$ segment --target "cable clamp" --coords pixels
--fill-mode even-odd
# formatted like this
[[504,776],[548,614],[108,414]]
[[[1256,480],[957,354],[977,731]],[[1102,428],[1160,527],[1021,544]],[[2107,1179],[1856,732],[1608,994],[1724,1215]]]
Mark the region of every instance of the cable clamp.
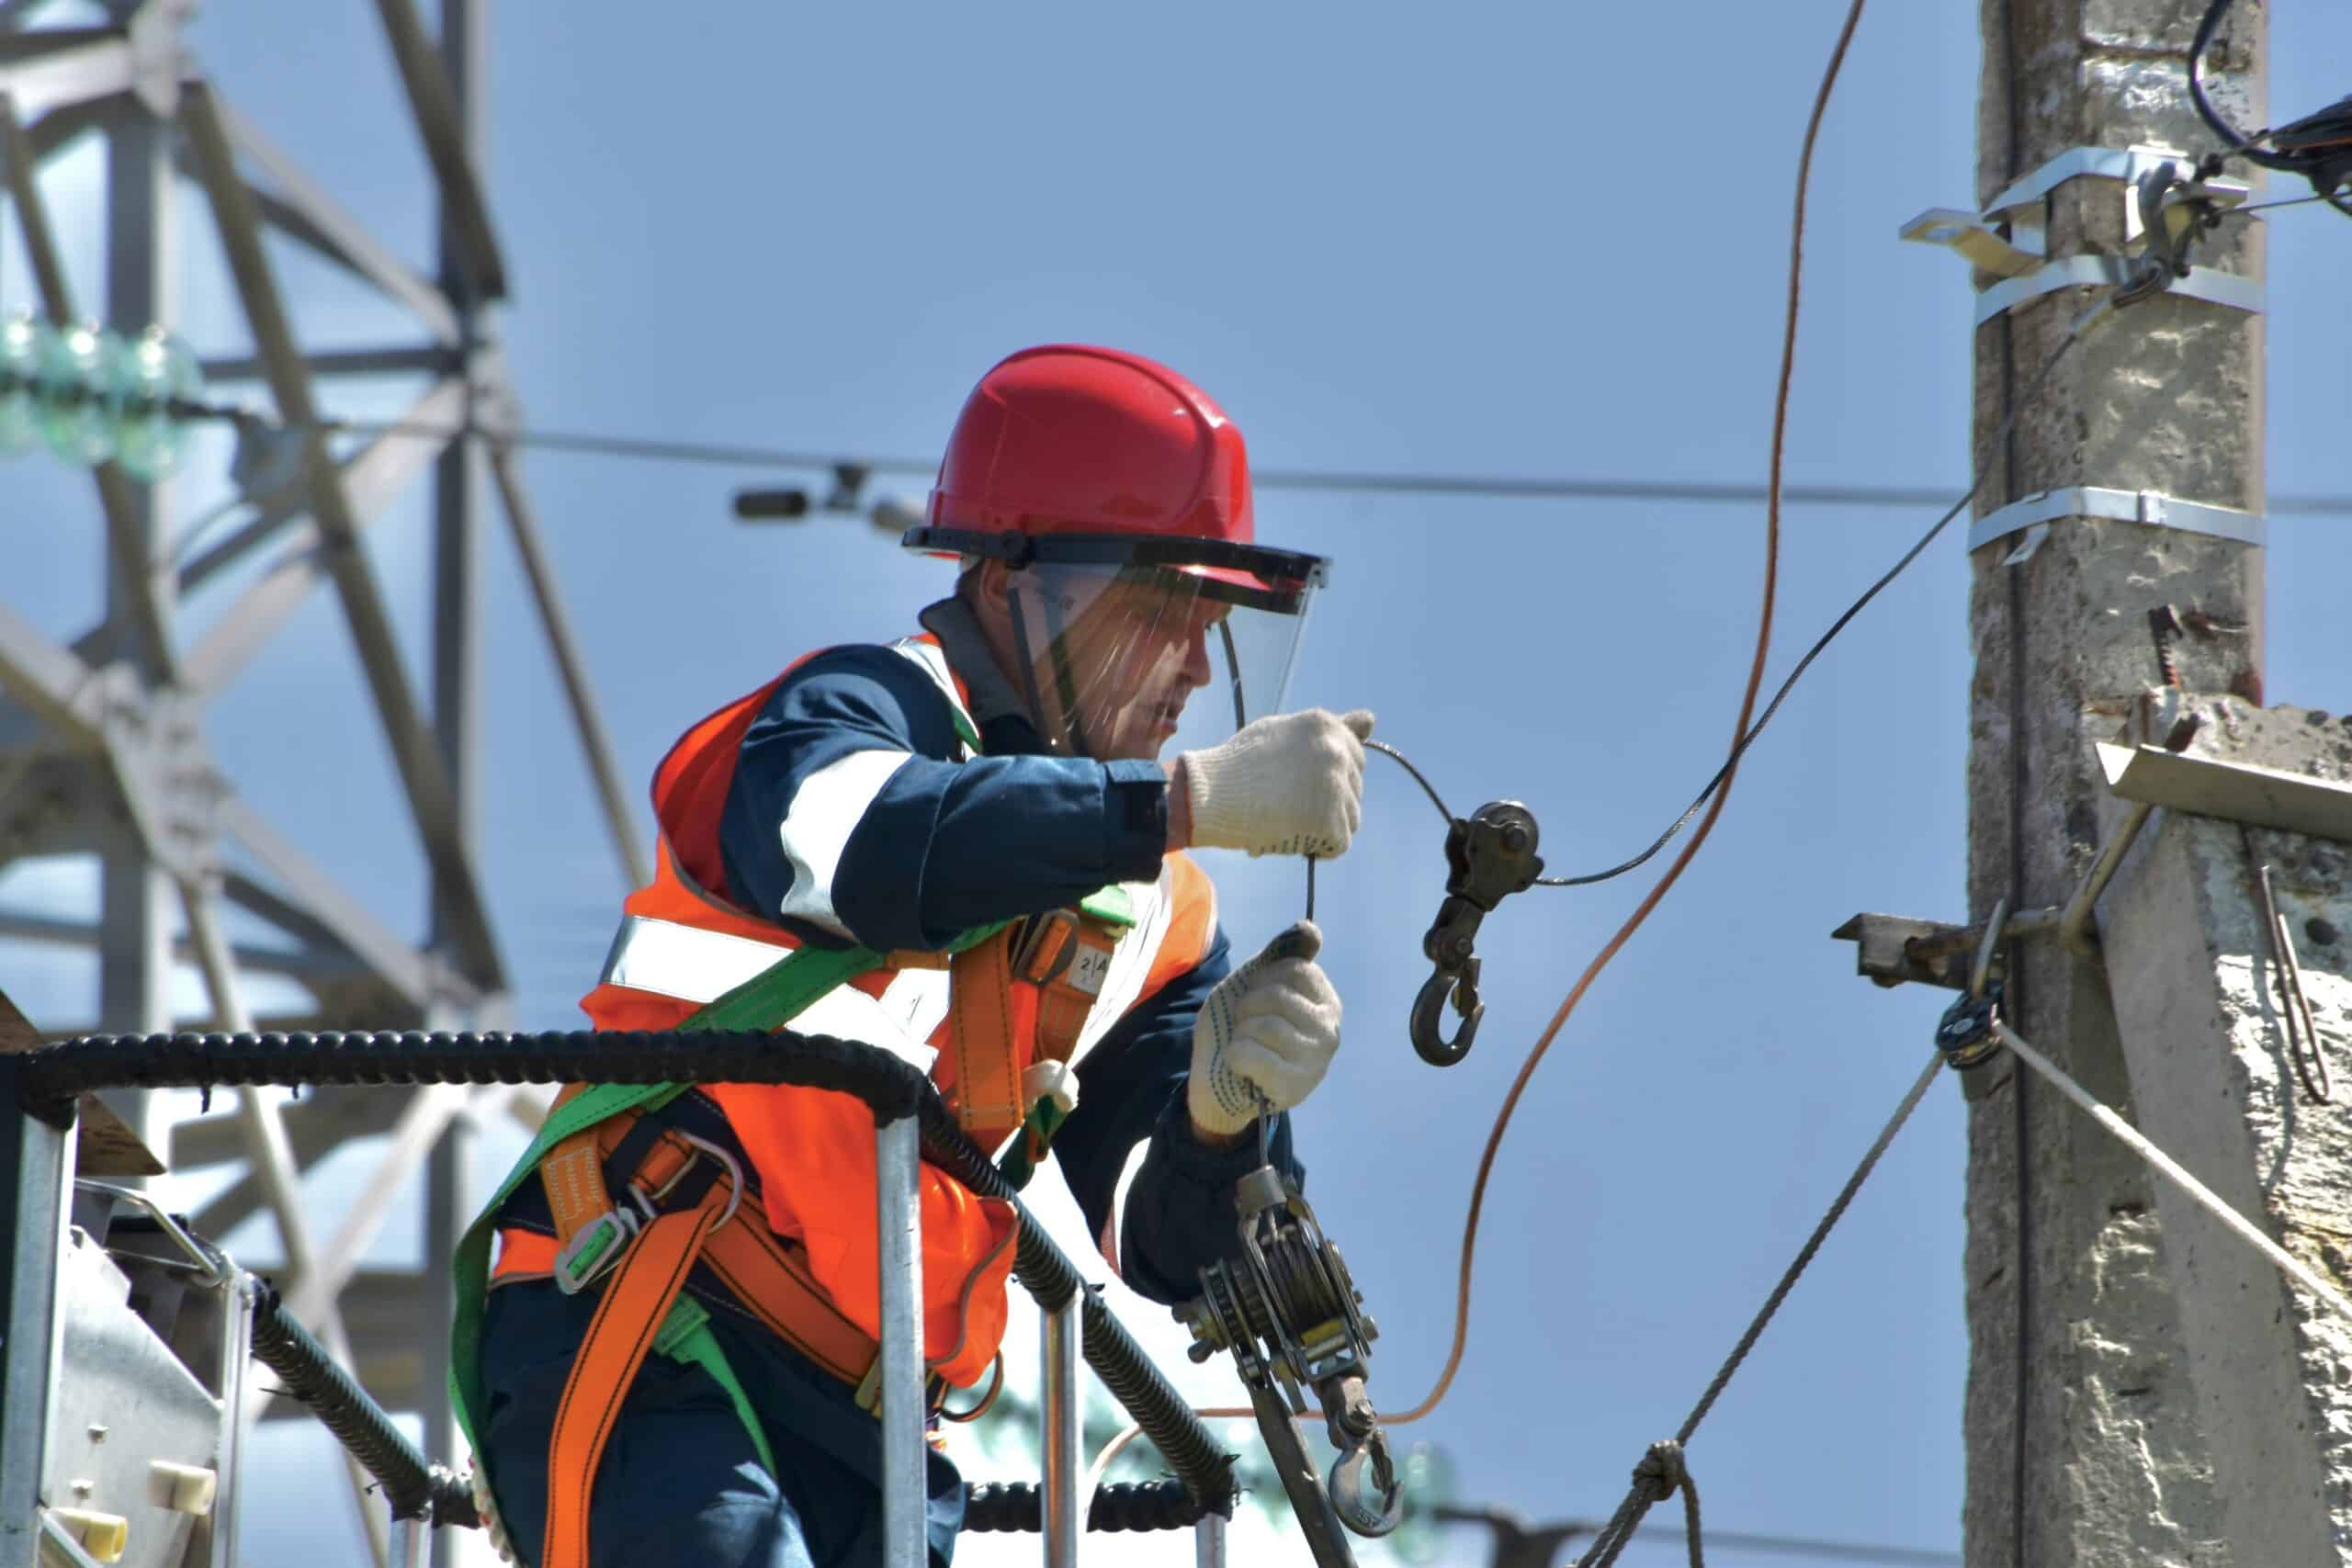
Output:
[[[1983,212],[1931,208],[1901,227],[1905,241],[1947,246],[1979,268],[2002,278],[1976,297],[1976,324],[2041,296],[2069,288],[2109,287],[2138,295],[2161,289],[2252,313],[2264,310],[2265,293],[2261,282],[2215,269],[2186,266],[2181,249],[2222,208],[2244,203],[2252,192],[2244,182],[2198,178],[2195,162],[2185,152],[2152,145],[2122,149],[2078,147],[2061,152],[1998,194]],[[2086,176],[2120,184],[2128,255],[2048,256],[2049,200],[2061,186]]]
[[2033,531],[2010,558],[2012,563],[2025,559],[2040,546],[2052,523],[2075,517],[2126,522],[2222,538],[2259,547],[2267,542],[2267,518],[2237,509],[2183,500],[2157,492],[2076,485],[2048,491],[2013,502],[1973,522],[1966,544],[1971,552],[2021,532]]
[[1981,1065],[1997,1052],[2000,1044],[1996,1033],[2003,994],[2002,981],[1990,979],[1982,994],[1963,994],[1948,1008],[1940,1019],[1935,1033],[1935,1044],[1951,1069],[1965,1071]]
[[1935,1044],[1951,1068],[1963,1071],[1983,1064],[2000,1049],[1997,1034],[2006,968],[2002,947],[2008,931],[2009,904],[2006,897],[1996,903],[1973,958],[1967,991],[1943,1013],[1936,1031]]

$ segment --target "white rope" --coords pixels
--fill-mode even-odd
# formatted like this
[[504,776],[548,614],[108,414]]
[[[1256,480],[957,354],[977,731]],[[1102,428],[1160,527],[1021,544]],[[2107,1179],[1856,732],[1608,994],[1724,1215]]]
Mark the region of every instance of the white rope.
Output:
[[1994,1033],[2004,1044],[2114,1135],[2126,1144],[2189,1198],[2264,1254],[2275,1265],[2338,1315],[2352,1321],[2352,1302],[2247,1219],[2232,1208],[2120,1115],[2087,1092],[2006,1024],[1995,1021]]

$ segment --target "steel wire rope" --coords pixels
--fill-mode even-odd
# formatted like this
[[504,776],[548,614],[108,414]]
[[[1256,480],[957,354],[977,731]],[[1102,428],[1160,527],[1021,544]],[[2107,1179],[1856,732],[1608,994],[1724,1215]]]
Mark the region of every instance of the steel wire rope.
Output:
[[[1668,1495],[1656,1484],[1672,1476],[1675,1489],[1685,1491],[1686,1528],[1693,1564],[1702,1563],[1696,1490],[1690,1483],[1680,1455],[1807,1269],[1948,1063],[1940,1050],[1930,1056],[1697,1400],[1670,1441],[1653,1445],[1635,1472],[1635,1484],[1623,1504],[1601,1530],[1577,1568],[1608,1568],[1629,1541],[1649,1506]],[[1121,1451],[1142,1432],[1132,1423],[1104,1446],[1090,1467],[1083,1483],[1081,1506]],[[1249,1407],[1206,1407],[1193,1411],[1197,1419],[1248,1418],[1256,1413]],[[1312,1412],[1293,1417],[1302,1422],[1315,1418]],[[1412,1417],[1395,1417],[1385,1424],[1393,1425]]]
[[1611,1568],[1649,1507],[1679,1489],[1685,1492],[1692,1568],[1702,1568],[1696,1492],[1690,1487],[1682,1451],[1874,1169],[1883,1156],[1946,1066],[1941,1051],[1933,1054],[1679,1427],[1673,1438],[1652,1445],[1635,1470],[1633,1488],[1576,1568]]
[[2237,1212],[2119,1113],[2082,1088],[2071,1076],[1997,1019],[1991,1031],[2010,1051],[2195,1202],[2337,1315],[2352,1322],[2352,1301]]

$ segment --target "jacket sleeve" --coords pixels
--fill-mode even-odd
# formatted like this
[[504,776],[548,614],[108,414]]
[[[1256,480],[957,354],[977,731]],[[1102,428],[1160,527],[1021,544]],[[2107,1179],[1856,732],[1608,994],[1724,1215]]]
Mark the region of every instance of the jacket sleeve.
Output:
[[1156,878],[1166,845],[1166,785],[1159,763],[1035,756],[983,756],[960,763],[953,714],[943,694],[913,662],[886,647],[837,649],[806,661],[775,690],[745,736],[719,828],[720,848],[732,899],[821,946],[853,941],[877,950],[940,948],[971,927],[1072,904],[1109,883]]
[[[1198,1294],[1198,1269],[1238,1251],[1234,1184],[1259,1162],[1254,1133],[1229,1148],[1209,1148],[1193,1136],[1185,1095],[1194,1020],[1204,998],[1230,968],[1229,944],[1220,928],[1198,965],[1170,982],[1120,1020],[1080,1065],[1080,1103],[1053,1143],[1055,1156],[1106,1259],[1127,1285],[1150,1300],[1173,1304]],[[1286,1112],[1275,1121],[1271,1141],[1273,1164],[1304,1186],[1304,1169],[1293,1154],[1290,1119]]]

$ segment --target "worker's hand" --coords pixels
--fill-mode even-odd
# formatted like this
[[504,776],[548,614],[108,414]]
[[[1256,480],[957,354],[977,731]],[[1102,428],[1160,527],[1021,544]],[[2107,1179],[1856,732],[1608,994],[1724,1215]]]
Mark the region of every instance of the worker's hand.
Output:
[[1190,844],[1246,850],[1254,856],[1275,853],[1335,857],[1345,852],[1361,820],[1365,740],[1373,732],[1374,714],[1361,709],[1342,716],[1314,709],[1258,719],[1219,746],[1181,754],[1172,772],[1187,795]]
[[1197,1015],[1188,1086],[1188,1111],[1196,1132],[1210,1140],[1231,1140],[1257,1118],[1296,1107],[1318,1086],[1340,1043],[1341,1004],[1337,992],[1315,959],[1320,945],[1319,931],[1312,922],[1300,920],[1215,987]]

